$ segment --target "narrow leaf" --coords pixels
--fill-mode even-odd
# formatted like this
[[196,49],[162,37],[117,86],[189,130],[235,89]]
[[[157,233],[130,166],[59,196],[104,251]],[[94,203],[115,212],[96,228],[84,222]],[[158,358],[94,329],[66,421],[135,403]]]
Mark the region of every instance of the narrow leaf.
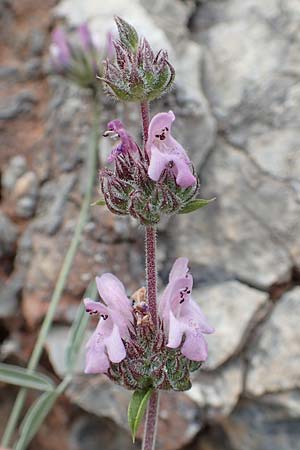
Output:
[[151,389],[139,390],[135,391],[133,394],[128,407],[128,421],[132,436],[133,442],[134,444],[135,440],[136,433],[144,415],[147,404],[154,389],[150,388]]
[[179,214],[184,214],[192,212],[205,206],[214,201],[216,199],[215,197],[213,198],[208,200],[204,199],[196,199],[192,200],[185,205],[184,207],[179,210]]
[[47,416],[51,410],[58,397],[64,392],[71,380],[71,376],[67,375],[62,382],[58,385],[54,391],[50,392],[45,392],[32,404],[24,418],[20,426],[20,434],[19,438],[14,447],[14,450],[25,450],[31,441],[38,431]]
[[102,206],[106,205],[106,203],[104,199],[98,199],[98,200],[90,204],[92,205],[89,206],[95,206],[99,205],[97,206]]
[[51,379],[44,375],[39,373],[33,373],[26,369],[17,366],[1,363],[0,364],[0,381],[11,384],[27,388],[35,389],[45,391],[53,391],[55,386]]
[[[84,336],[85,332],[88,322],[89,317],[85,310],[84,304],[82,302],[78,309],[75,319],[71,327],[69,336],[68,340],[68,344],[66,354],[66,363],[67,367],[70,372],[74,369]],[[94,280],[89,286],[85,292],[84,297],[88,297],[95,298],[97,294],[97,289]]]
[[32,405],[25,416],[21,425],[21,433],[14,450],[25,450],[28,445],[39,429],[48,414],[53,406],[58,396],[57,390],[53,392],[42,394]]

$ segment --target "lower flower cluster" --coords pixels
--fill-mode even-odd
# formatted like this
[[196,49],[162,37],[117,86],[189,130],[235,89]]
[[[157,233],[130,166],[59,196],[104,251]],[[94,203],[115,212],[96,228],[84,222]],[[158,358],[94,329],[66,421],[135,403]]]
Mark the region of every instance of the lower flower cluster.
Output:
[[168,390],[183,391],[190,389],[191,385],[190,377],[190,373],[201,367],[202,361],[192,361],[182,355],[180,348],[176,349],[169,348],[167,345],[167,338],[162,323],[160,322],[159,328],[155,330],[150,325],[139,326],[135,326],[134,332],[131,333],[131,339],[124,343],[126,351],[126,357],[119,363],[111,363],[107,374],[110,379],[128,389],[133,390],[141,390],[149,388]]
[[142,287],[129,299],[126,295],[124,285],[112,274],[105,274],[96,279],[98,289],[102,302],[95,302],[90,299],[84,299],[87,312],[92,315],[99,315],[100,319],[96,329],[87,345],[86,373],[104,373],[112,380],[129,389],[141,389],[150,388],[181,391],[191,388],[190,373],[199,368],[207,356],[207,345],[203,335],[215,331],[209,325],[199,306],[191,298],[193,280],[188,270],[188,259],[179,257],[175,262],[169,276],[169,282],[160,298],[159,307],[159,324],[153,324],[146,299],[146,290]]

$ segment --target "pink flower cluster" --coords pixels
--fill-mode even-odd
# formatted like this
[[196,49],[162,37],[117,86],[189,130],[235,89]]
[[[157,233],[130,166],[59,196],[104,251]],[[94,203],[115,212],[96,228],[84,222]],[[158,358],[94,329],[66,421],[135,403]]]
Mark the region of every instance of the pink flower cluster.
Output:
[[[155,181],[159,181],[163,172],[167,170],[174,175],[178,186],[185,188],[192,186],[196,183],[196,179],[191,170],[191,162],[185,150],[175,139],[171,134],[171,126],[175,119],[174,113],[170,111],[167,113],[163,112],[155,115],[152,119],[149,126],[148,137],[145,148],[150,161],[148,171],[149,178]],[[120,120],[113,120],[108,125],[108,131],[103,135],[108,135],[113,132],[120,137],[120,143],[113,150],[107,161],[112,162],[116,159],[118,155],[136,151],[137,146],[134,142],[132,138],[127,132],[124,126]]]
[[[126,358],[125,342],[129,340],[133,326],[143,326],[142,322],[137,325],[133,313],[132,301],[127,297],[124,286],[114,275],[107,273],[96,279],[97,286],[102,302],[96,302],[90,299],[85,299],[86,310],[89,314],[100,316],[99,322],[87,345],[86,373],[107,373],[111,363],[119,363]],[[184,356],[193,361],[205,361],[208,355],[206,342],[203,335],[213,332],[200,308],[191,296],[193,283],[193,279],[188,269],[188,259],[179,257],[175,262],[171,270],[168,283],[161,297],[159,305],[159,315],[162,326],[167,339],[167,347],[171,349],[179,349]]]

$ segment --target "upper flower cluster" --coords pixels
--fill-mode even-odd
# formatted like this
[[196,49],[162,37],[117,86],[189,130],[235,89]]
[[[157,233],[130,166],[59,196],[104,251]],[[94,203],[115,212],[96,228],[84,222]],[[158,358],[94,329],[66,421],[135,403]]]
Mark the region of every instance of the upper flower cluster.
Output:
[[166,113],[160,113],[154,116],[149,124],[148,139],[144,149],[140,149],[120,120],[114,120],[110,122],[104,136],[112,136],[119,139],[118,143],[113,149],[107,161],[114,163],[114,171],[106,168],[100,172],[101,187],[108,209],[117,214],[130,214],[143,224],[148,225],[159,223],[162,214],[173,214],[180,211],[197,193],[198,181],[191,162],[182,146],[172,137],[171,132],[172,123],[175,119],[174,113],[170,111]]
[[203,335],[213,332],[200,308],[191,296],[193,280],[188,270],[188,259],[179,257],[175,262],[170,273],[169,282],[161,296],[159,312],[159,330],[155,329],[151,321],[146,301],[145,288],[140,289],[129,301],[121,282],[112,274],[105,274],[96,279],[99,294],[104,303],[86,299],[85,303],[86,309],[90,314],[100,316],[99,322],[87,345],[86,373],[105,373],[113,380],[131,389],[150,387],[161,389],[167,389],[184,390],[190,387],[189,372],[199,367],[207,358],[207,345]]
[[105,83],[108,93],[120,100],[138,102],[149,101],[161,96],[171,87],[175,76],[175,72],[168,60],[168,56],[166,51],[160,51],[155,55],[146,39],[139,40],[138,34],[134,28],[121,18],[117,17],[115,19],[119,33],[119,40],[113,43],[116,54],[116,58],[114,62],[107,59],[105,63],[104,73],[102,79]]
[[87,24],[83,23],[77,29],[73,36],[69,36],[63,29],[59,27],[55,29],[52,35],[52,42],[50,47],[51,63],[53,71],[75,82],[81,86],[94,89],[98,89],[98,83],[96,77],[102,73],[100,54],[104,57],[112,58],[113,53],[112,42],[112,37],[111,33],[107,33],[107,41],[104,49],[96,41],[95,37],[91,32]]

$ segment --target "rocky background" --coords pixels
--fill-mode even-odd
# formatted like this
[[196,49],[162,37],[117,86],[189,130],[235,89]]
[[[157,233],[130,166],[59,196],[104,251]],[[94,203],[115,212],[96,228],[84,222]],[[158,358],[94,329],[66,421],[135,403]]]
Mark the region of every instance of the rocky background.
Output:
[[[200,212],[171,219],[159,228],[159,260],[161,287],[166,281],[169,269],[175,256],[188,256],[195,281],[195,295],[217,332],[209,338],[210,356],[204,370],[196,374],[192,389],[185,394],[163,394],[160,416],[158,448],[166,450],[300,450],[300,135],[300,2],[296,0],[156,0],[64,1],[2,0],[0,4],[1,30],[1,118],[0,301],[0,337],[1,361],[25,365],[34,343],[75,225],[86,175],[84,165],[91,118],[88,94],[58,78],[48,76],[46,63],[50,31],[59,19],[72,26],[87,18],[92,28],[103,36],[112,26],[112,15],[117,14],[132,22],[156,47],[167,47],[177,70],[177,82],[173,91],[153,106],[153,111],[172,109],[176,115],[176,134],[196,163],[202,183],[201,197],[217,196],[217,200]],[[64,344],[82,294],[93,276],[110,270],[121,278],[130,293],[143,284],[143,232],[133,221],[113,216],[103,208],[92,208],[89,220],[39,368],[58,381],[64,371]],[[79,366],[78,373],[65,395],[57,404],[31,445],[30,450],[102,450],[132,449],[126,422],[127,393],[100,377],[82,377]],[[103,99],[102,124],[119,115],[138,137],[138,110],[131,106],[124,109]],[[0,429],[1,433],[17,390],[0,384]],[[100,151],[105,154],[107,144],[100,142]]]

